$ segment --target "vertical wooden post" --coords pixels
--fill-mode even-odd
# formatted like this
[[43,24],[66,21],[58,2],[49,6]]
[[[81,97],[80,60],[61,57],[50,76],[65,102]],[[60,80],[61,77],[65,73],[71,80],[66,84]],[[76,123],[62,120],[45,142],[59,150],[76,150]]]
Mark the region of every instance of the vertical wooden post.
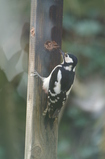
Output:
[[30,33],[30,39],[29,60],[28,85],[27,100],[27,107],[26,128],[25,150],[25,159],[57,159],[57,155],[58,125],[58,121],[56,120],[51,127],[50,123],[48,118],[47,124],[45,124],[45,118],[42,114],[47,105],[47,96],[42,89],[42,82],[37,78],[31,77],[30,74],[35,70],[36,70],[41,74],[39,75],[45,76],[47,77],[51,71],[56,65],[60,63],[60,54],[58,50],[49,51],[44,48],[44,45],[47,40],[56,41],[61,47],[62,25],[63,1],[63,0],[31,0],[31,12]]

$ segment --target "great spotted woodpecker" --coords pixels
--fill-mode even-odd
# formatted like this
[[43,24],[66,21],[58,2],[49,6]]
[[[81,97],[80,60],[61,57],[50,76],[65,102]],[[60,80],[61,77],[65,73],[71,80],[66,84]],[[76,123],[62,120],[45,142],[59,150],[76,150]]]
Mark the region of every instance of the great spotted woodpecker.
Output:
[[61,53],[63,57],[63,62],[59,65],[56,66],[52,71],[48,77],[43,77],[39,75],[36,71],[32,73],[31,72],[31,76],[37,76],[42,80],[43,84],[43,88],[44,90],[48,95],[47,107],[43,113],[43,115],[46,115],[47,111],[49,115],[49,118],[58,118],[58,115],[62,107],[65,103],[71,90],[74,80],[75,74],[75,70],[77,63],[78,62],[76,57],[75,56],[71,54],[65,53],[64,52],[60,50]]

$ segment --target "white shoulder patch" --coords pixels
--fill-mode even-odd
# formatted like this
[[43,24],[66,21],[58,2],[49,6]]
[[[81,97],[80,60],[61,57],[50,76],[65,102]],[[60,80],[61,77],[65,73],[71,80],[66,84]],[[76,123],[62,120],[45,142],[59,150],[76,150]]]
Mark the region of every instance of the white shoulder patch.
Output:
[[54,90],[56,94],[59,94],[61,91],[61,81],[62,75],[60,70],[59,69],[57,76],[57,82],[55,82],[55,85]]
[[[48,77],[44,78],[43,79],[43,88],[45,91],[45,93],[48,93],[49,88],[49,84],[51,77],[52,73],[54,72],[57,67],[63,67],[61,65],[57,65],[52,71]],[[60,69],[58,72],[59,74]],[[58,76],[59,76],[59,75],[58,74]],[[58,78],[58,77],[57,76],[57,78]],[[55,93],[56,93],[56,92],[55,91]]]

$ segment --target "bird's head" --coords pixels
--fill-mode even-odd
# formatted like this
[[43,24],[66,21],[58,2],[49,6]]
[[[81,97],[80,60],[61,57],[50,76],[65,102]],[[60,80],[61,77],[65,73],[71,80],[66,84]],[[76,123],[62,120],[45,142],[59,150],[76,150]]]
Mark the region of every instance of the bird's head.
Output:
[[72,68],[76,68],[74,67],[76,66],[78,62],[77,57],[72,54],[68,53],[64,53],[61,49],[60,51],[63,57],[63,60],[62,65],[66,67],[67,66],[72,66]]
[[64,53],[61,49],[60,51],[63,57],[63,62],[61,63],[62,65],[66,70],[75,72],[75,68],[77,64],[78,60],[77,60],[76,56],[73,56],[75,55],[68,53]]

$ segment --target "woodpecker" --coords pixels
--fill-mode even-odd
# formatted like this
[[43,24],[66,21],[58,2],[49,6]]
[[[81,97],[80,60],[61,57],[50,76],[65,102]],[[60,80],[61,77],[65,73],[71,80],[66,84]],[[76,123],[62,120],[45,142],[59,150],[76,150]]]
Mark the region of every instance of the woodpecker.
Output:
[[49,118],[58,118],[58,114],[60,113],[61,109],[64,105],[67,99],[73,85],[75,74],[75,69],[78,61],[76,57],[72,54],[68,53],[64,53],[61,49],[60,52],[62,54],[63,58],[63,62],[55,67],[52,71],[48,77],[43,77],[39,75],[37,71],[33,71],[35,72],[31,73],[31,76],[37,76],[42,80],[43,84],[42,88],[44,89],[45,93],[47,93],[48,97],[47,102],[47,106],[44,112],[43,113],[44,117],[48,112]]

